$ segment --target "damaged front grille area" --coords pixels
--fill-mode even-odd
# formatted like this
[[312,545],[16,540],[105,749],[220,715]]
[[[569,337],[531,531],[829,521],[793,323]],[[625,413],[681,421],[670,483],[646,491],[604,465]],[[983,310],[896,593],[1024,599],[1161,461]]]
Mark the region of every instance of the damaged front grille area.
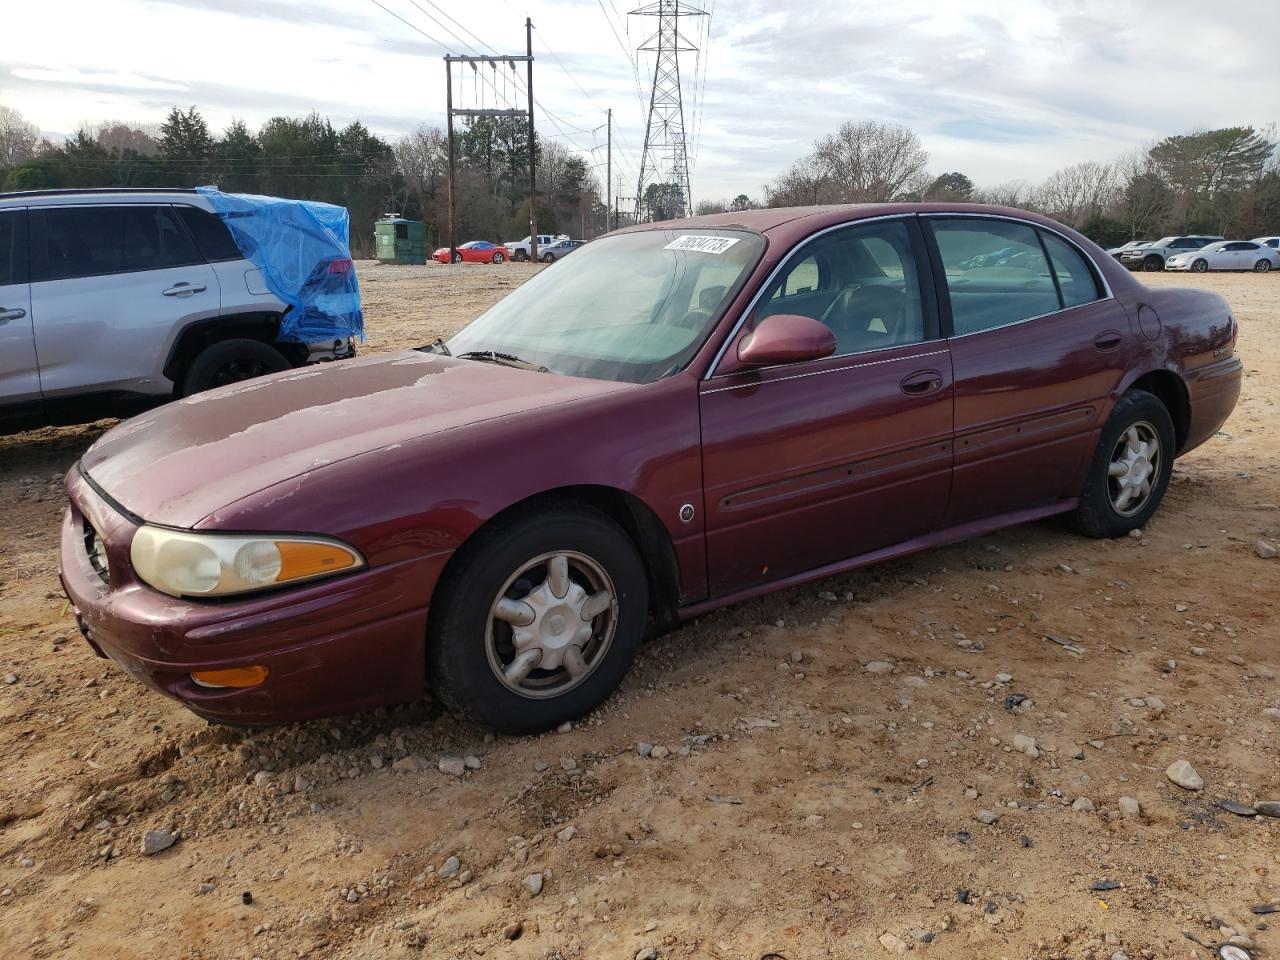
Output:
[[101,537],[91,523],[86,518],[83,522],[83,540],[88,560],[90,565],[104,583],[108,583],[109,575],[109,565],[106,549]]

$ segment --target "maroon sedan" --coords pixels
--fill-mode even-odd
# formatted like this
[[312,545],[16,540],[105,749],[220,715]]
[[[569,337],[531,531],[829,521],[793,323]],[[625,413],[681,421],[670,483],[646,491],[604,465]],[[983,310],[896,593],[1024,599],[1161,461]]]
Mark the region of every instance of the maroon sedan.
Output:
[[450,705],[501,731],[543,730],[593,709],[619,684],[646,633],[745,598],[1053,514],[1068,514],[1085,535],[1114,538],[1145,524],[1161,502],[1175,457],[1210,439],[1234,408],[1242,381],[1234,318],[1222,297],[1201,290],[1147,289],[1092,242],[1052,221],[1014,209],[933,204],[759,210],[636,227],[590,243],[556,269],[537,275],[444,344],[264,378],[194,396],[115,427],[69,473],[61,577],[88,642],[141,681],[211,719],[245,724],[297,720],[411,700],[431,687]]

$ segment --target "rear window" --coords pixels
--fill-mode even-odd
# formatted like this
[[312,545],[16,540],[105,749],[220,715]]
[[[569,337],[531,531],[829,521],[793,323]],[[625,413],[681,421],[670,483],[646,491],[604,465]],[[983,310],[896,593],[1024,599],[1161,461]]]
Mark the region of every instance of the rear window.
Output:
[[1080,252],[1064,240],[1056,235],[1045,231],[1041,232],[1060,288],[1064,309],[1096,300],[1101,294],[1094,274]]
[[204,262],[190,237],[168,206],[138,206],[103,205],[83,207],[50,208],[31,212],[31,231],[36,240],[33,246],[33,272],[35,280],[59,280],[179,267]]
[[243,255],[236,245],[228,229],[219,217],[207,211],[192,206],[178,206],[174,209],[190,231],[205,259],[212,262],[226,261],[242,259]]
[[26,282],[26,248],[23,211],[0,212],[0,286]]

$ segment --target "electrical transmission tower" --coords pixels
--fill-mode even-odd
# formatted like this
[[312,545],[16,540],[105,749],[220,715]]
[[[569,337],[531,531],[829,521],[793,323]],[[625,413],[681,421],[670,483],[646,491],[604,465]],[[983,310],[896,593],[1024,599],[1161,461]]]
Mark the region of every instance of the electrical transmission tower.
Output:
[[692,214],[692,204],[678,54],[698,51],[680,32],[679,21],[681,17],[706,16],[705,12],[681,0],[655,0],[629,14],[658,18],[658,30],[637,49],[656,52],[655,69],[636,195],[636,223],[644,219],[647,186],[654,184],[659,187],[658,204],[669,218]]

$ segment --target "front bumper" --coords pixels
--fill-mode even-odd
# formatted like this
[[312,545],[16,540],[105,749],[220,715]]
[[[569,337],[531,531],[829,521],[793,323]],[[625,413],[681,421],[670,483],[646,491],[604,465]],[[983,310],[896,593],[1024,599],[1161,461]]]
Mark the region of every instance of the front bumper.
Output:
[[1166,260],[1165,265],[1165,269],[1168,271],[1190,271],[1190,262],[1177,263]]
[[[337,715],[416,699],[425,689],[425,637],[428,599],[449,554],[440,554],[363,570],[358,573],[295,588],[223,601],[184,600],[163,595],[137,580],[128,564],[129,545],[138,525],[96,492],[76,466],[66,480],[70,504],[62,524],[60,577],[83,635],[95,650],[151,689],[177,700],[205,719],[241,724],[270,724]],[[250,666],[267,666],[268,677],[254,688],[202,688],[190,677],[193,671]],[[108,570],[105,578],[90,560],[85,539],[86,521],[105,545]]]
[[1121,255],[1116,257],[1119,263],[1132,271],[1139,271],[1144,269],[1145,256],[1131,256]]
[[355,340],[351,337],[308,343],[306,345],[308,352],[306,363],[326,362],[351,358],[355,356],[357,352]]

